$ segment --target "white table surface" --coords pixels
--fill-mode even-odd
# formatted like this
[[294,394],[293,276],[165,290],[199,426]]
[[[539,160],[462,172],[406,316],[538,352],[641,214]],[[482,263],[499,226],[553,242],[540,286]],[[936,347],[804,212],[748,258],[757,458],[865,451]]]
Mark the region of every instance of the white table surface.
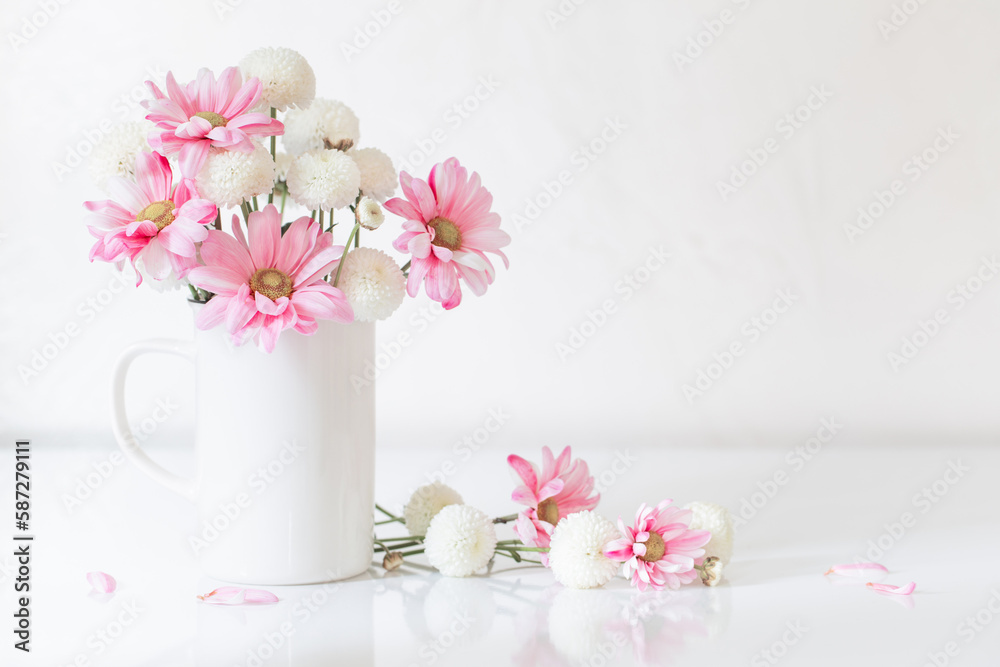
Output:
[[[351,580],[323,586],[271,587],[282,601],[267,607],[213,607],[195,599],[220,583],[201,576],[186,537],[197,528],[193,507],[147,480],[126,463],[116,467],[82,504],[69,511],[65,497],[113,452],[108,440],[45,436],[34,441],[33,653],[14,652],[10,633],[0,651],[0,665],[172,667],[375,665],[389,667],[444,665],[914,665],[995,665],[1000,663],[1000,526],[997,516],[1000,450],[955,446],[899,450],[826,447],[800,467],[785,458],[797,443],[767,451],[628,446],[626,442],[578,449],[598,475],[610,469],[618,451],[634,462],[607,486],[599,510],[609,517],[630,516],[639,502],[712,500],[736,509],[779,470],[788,478],[737,534],[735,558],[717,589],[694,584],[678,592],[638,593],[621,578],[596,591],[573,591],[556,584],[547,570],[498,562],[491,575],[449,580],[418,564],[387,574],[378,566]],[[504,451],[487,446],[466,461],[451,455],[382,447],[378,456],[377,497],[397,510],[426,475],[451,460],[449,480],[471,503],[496,516],[514,511]],[[917,582],[917,592],[907,600],[878,595],[854,580],[822,576],[831,564],[854,560],[881,538],[886,551],[876,556],[891,570],[886,583]],[[11,548],[0,561],[0,612],[7,619],[14,608]],[[102,569],[119,579],[119,591],[106,598],[89,593],[85,572]],[[192,463],[188,448],[155,450],[154,457],[181,471]],[[954,465],[963,471],[953,484],[938,482],[934,503],[917,496]],[[898,538],[881,536],[907,511],[914,519]],[[538,458],[534,444],[518,450],[528,458]],[[12,486],[5,473],[0,490],[7,499]],[[4,445],[2,471],[14,456]]]

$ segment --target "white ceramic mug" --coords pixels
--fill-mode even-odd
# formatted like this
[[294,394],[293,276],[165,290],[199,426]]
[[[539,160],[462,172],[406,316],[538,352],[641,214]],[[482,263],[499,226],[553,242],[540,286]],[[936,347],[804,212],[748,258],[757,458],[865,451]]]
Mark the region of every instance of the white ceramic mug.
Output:
[[[366,570],[372,562],[374,486],[374,382],[365,377],[366,364],[375,359],[374,324],[358,323],[347,325],[324,321],[312,337],[290,330],[283,332],[273,353],[260,352],[252,342],[235,349],[221,330],[196,331],[194,341],[159,339],[136,343],[123,352],[114,371],[113,416],[115,437],[127,457],[153,479],[197,504],[199,532],[188,539],[208,576],[237,583],[278,585],[315,583],[354,576]],[[182,479],[156,464],[139,448],[129,426],[124,403],[126,379],[131,362],[145,353],[173,354],[193,362],[196,370],[196,478]]]

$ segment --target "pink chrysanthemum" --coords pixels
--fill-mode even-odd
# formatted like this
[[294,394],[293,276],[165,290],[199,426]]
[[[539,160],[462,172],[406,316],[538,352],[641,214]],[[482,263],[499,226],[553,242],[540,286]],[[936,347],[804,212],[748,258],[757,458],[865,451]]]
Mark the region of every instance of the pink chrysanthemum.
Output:
[[201,68],[196,79],[183,87],[177,84],[171,72],[166,77],[166,95],[151,81],[146,82],[154,98],[142,103],[148,112],[146,119],[156,124],[148,139],[150,146],[168,155],[179,153],[180,169],[185,178],[195,178],[206,160],[210,147],[247,153],[254,151],[252,138],[283,134],[284,128],[282,123],[262,113],[248,113],[258,102],[262,93],[262,82],[255,77],[241,84],[242,76],[238,68],[231,67],[224,69],[217,82],[211,70]]
[[[583,459],[571,460],[571,448],[567,446],[556,460],[551,451],[547,446],[542,448],[542,468],[540,473],[535,465],[516,455],[510,455],[507,461],[524,483],[512,492],[512,500],[528,507],[519,514],[513,530],[526,546],[548,547],[553,532],[560,519],[577,512],[593,509],[599,503],[600,494],[592,494],[595,481]],[[543,554],[542,561],[547,561]]]
[[[205,240],[208,234],[206,225],[216,217],[216,206],[210,202],[200,198],[190,181],[184,180],[173,188],[173,175],[167,158],[157,153],[142,152],[136,157],[135,182],[116,176],[108,179],[108,189],[113,199],[83,203],[95,224],[87,227],[91,234],[98,239],[90,251],[90,258],[116,263],[121,268],[127,259],[135,267],[140,260],[145,271],[156,280],[163,280],[173,271],[179,279],[197,264],[195,244]],[[137,268],[137,286],[143,277]]]
[[711,532],[706,530],[693,530],[689,528],[692,512],[671,506],[672,500],[667,499],[652,508],[644,504],[638,509],[634,526],[626,526],[619,517],[618,525],[623,537],[606,545],[604,552],[608,558],[624,563],[623,573],[641,592],[648,586],[656,590],[668,588],[676,591],[681,585],[695,581],[699,576],[695,568],[695,560],[703,556],[705,552],[702,548],[711,538]]
[[492,195],[481,185],[478,173],[468,174],[455,157],[433,166],[428,182],[411,177],[407,172],[400,173],[400,182],[406,199],[394,198],[385,203],[385,208],[406,219],[402,226],[404,231],[394,242],[395,249],[412,255],[407,287],[408,295],[415,297],[423,283],[430,298],[443,304],[446,309],[455,308],[461,301],[462,295],[459,280],[463,280],[476,295],[482,295],[495,278],[495,269],[485,253],[490,252],[499,256],[508,267],[508,260],[500,249],[510,243],[510,235],[499,229],[500,216],[491,211]]
[[233,216],[233,237],[219,230],[211,230],[201,249],[202,266],[193,269],[188,276],[191,283],[215,294],[196,317],[196,326],[201,329],[209,329],[223,323],[237,346],[254,336],[264,352],[273,351],[280,333],[290,327],[307,336],[317,332],[319,318],[346,323],[353,322],[353,312],[343,292],[327,283],[323,277],[336,267],[344,246],[332,246],[332,234],[322,232],[320,225],[308,217],[298,218],[281,236],[281,217],[274,205],[268,205],[262,211],[250,213],[247,235],[243,233],[238,216]]

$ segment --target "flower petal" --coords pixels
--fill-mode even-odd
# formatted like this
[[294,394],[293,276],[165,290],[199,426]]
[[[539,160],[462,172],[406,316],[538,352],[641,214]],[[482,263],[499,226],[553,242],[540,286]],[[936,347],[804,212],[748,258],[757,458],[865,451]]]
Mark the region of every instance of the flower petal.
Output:
[[88,581],[95,590],[101,593],[114,593],[117,587],[117,583],[113,576],[106,573],[97,571],[99,572],[91,572],[86,575]]

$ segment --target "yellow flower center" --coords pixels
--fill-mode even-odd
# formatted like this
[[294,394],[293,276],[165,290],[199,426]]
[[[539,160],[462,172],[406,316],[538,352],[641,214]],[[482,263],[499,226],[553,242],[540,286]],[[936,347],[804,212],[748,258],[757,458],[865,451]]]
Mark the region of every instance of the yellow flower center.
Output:
[[537,514],[538,518],[551,524],[554,526],[559,522],[559,516],[558,505],[553,499],[549,498],[540,502],[537,509]]
[[194,114],[195,116],[206,120],[211,124],[213,128],[224,126],[228,123],[226,118],[216,113],[204,111],[202,112],[198,112]]
[[151,203],[144,208],[136,215],[135,220],[140,221],[148,220],[154,223],[159,231],[169,225],[175,220],[174,209],[174,203],[168,199]]
[[266,268],[257,270],[250,279],[250,287],[254,292],[259,293],[274,301],[280,298],[289,296],[293,290],[293,284],[291,279],[288,275],[277,269],[273,268]]
[[426,223],[435,230],[435,235],[432,244],[454,251],[461,249],[462,237],[461,232],[457,226],[451,221],[442,217],[437,217]]
[[639,556],[640,559],[646,562],[655,562],[661,559],[665,553],[665,545],[661,536],[655,532],[650,532],[647,541],[645,542],[646,552],[644,556]]

